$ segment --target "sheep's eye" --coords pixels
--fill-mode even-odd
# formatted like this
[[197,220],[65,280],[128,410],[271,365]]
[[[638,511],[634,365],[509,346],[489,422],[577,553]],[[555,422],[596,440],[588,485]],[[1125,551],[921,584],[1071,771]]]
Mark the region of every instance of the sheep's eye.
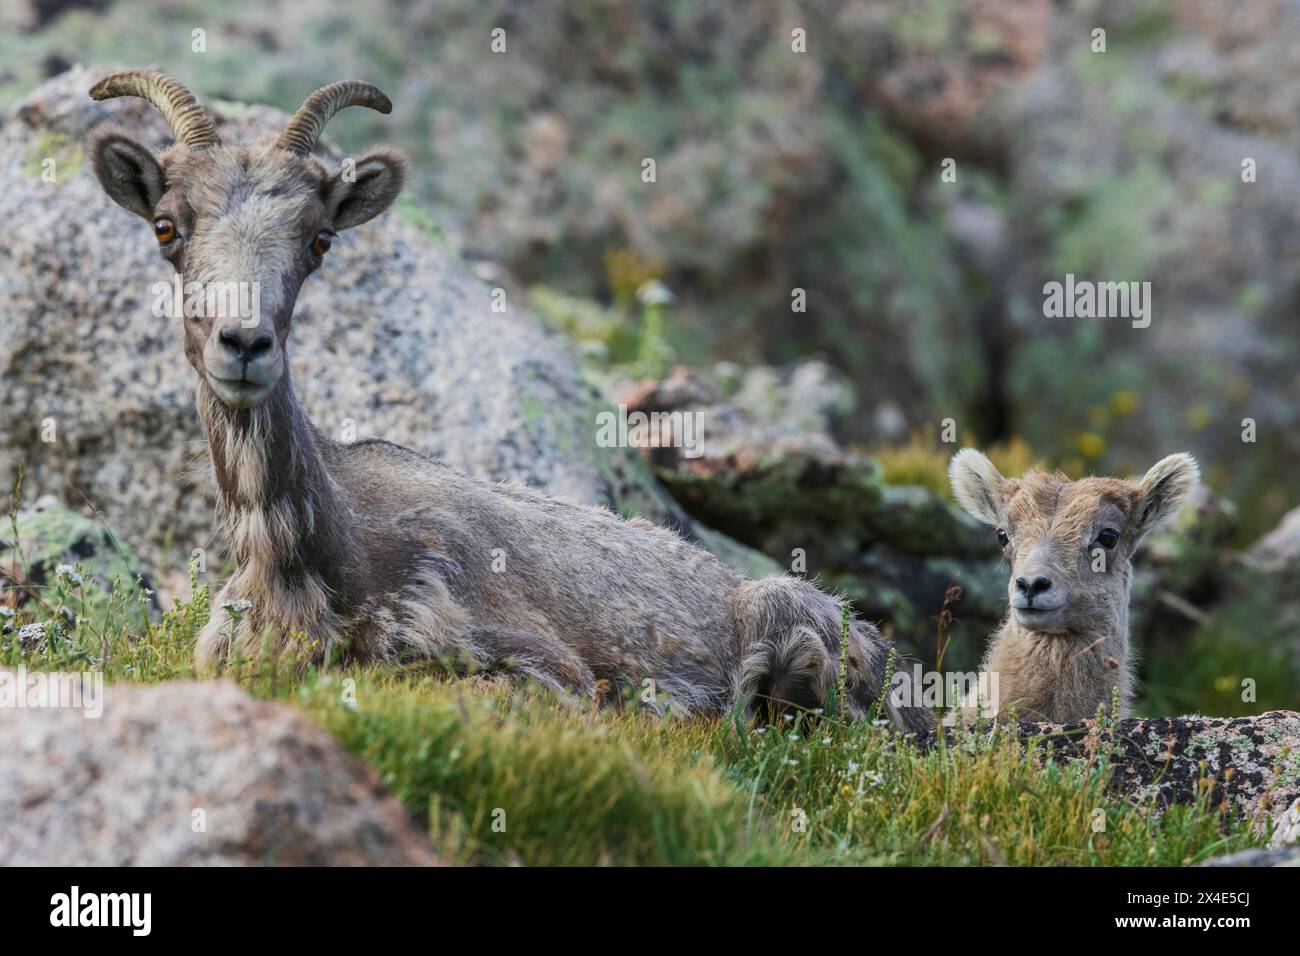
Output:
[[176,231],[174,223],[170,218],[161,217],[154,220],[153,224],[156,237],[160,244],[166,244],[172,241],[176,236]]
[[1097,541],[1104,548],[1108,550],[1113,549],[1117,544],[1119,540],[1119,533],[1116,529],[1110,528],[1103,528],[1097,537]]
[[1009,538],[1005,530],[999,527],[996,532],[998,541],[1001,547],[1006,547],[1009,543]]
[[324,256],[327,251],[331,248],[333,236],[328,232],[322,231],[317,234],[314,240],[311,247],[314,254],[318,256]]

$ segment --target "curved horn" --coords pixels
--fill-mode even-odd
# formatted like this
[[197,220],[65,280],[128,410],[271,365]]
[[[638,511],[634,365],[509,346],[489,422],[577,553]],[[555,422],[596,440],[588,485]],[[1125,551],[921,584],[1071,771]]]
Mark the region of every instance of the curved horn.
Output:
[[289,121],[277,142],[277,147],[302,156],[308,155],[315,146],[325,125],[339,111],[350,106],[363,106],[387,114],[391,112],[392,104],[388,97],[373,85],[357,81],[339,81],[322,87],[309,96]]
[[148,100],[162,113],[177,141],[192,149],[202,149],[216,144],[218,140],[214,126],[199,104],[195,95],[179,82],[162,73],[136,70],[113,73],[99,82],[90,91],[90,96],[97,101],[124,96],[134,96]]

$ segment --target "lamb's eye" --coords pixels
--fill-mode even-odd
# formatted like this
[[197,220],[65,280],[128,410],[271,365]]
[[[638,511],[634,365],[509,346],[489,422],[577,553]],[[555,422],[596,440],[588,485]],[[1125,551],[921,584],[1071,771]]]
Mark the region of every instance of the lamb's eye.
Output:
[[326,231],[322,231],[317,234],[314,240],[311,247],[314,254],[318,256],[324,256],[327,251],[331,248],[333,235]]
[[1110,528],[1104,528],[1099,533],[1097,537],[1097,541],[1104,548],[1108,550],[1113,549],[1117,544],[1119,540],[1119,533],[1116,529]]
[[160,244],[166,244],[170,242],[175,238],[176,232],[174,223],[170,218],[162,217],[155,219],[153,224],[156,237]]
[[1001,547],[1006,547],[1009,542],[1009,538],[1005,530],[999,527],[996,532],[998,541]]

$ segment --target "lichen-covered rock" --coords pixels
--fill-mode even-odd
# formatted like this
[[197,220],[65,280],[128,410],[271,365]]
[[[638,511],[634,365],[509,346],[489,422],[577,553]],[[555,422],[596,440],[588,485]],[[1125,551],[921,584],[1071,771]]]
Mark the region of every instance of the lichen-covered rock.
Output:
[[102,716],[89,718],[77,709],[2,708],[0,716],[0,865],[365,865],[430,865],[438,862],[427,837],[372,770],[357,761],[323,729],[291,706],[257,701],[228,681],[199,683],[179,682],[148,687],[119,684],[105,686]]
[[[183,355],[180,328],[151,314],[152,285],[172,278],[145,225],[109,201],[89,171],[84,144],[101,123],[121,122],[155,149],[171,142],[158,111],[134,97],[94,103],[86,91],[109,70],[78,67],[59,75],[19,102],[0,124],[0,218],[24,226],[10,231],[0,249],[0,380],[0,483],[9,488],[22,468],[30,494],[51,494],[74,506],[86,496],[153,571],[183,571],[193,549],[213,547],[213,494],[203,460],[207,454],[193,405],[193,373]],[[734,563],[748,567],[754,557],[696,524],[661,491],[634,452],[597,445],[595,415],[605,404],[561,345],[548,336],[513,302],[506,313],[493,312],[491,292],[423,226],[428,216],[408,197],[395,213],[339,239],[328,265],[301,290],[289,355],[293,376],[304,406],[323,431],[337,438],[372,436],[392,440],[486,478],[523,480],[552,492],[675,524]],[[287,118],[274,108],[220,105],[215,110],[219,130],[275,133]]]
[[855,550],[863,538],[887,541],[913,553],[977,557],[991,554],[988,535],[958,509],[920,488],[886,485],[878,466],[868,457],[842,447],[830,433],[830,418],[840,399],[828,383],[829,370],[820,363],[804,363],[782,371],[761,367],[748,371],[727,395],[704,374],[678,369],[662,383],[646,382],[621,397],[630,412],[693,415],[701,439],[695,448],[684,446],[667,433],[643,451],[663,484],[693,515],[771,553],[793,539],[821,542],[827,537]]
[[53,593],[60,588],[66,592],[78,614],[95,614],[115,591],[125,590],[127,598],[121,609],[137,626],[144,626],[151,609],[156,608],[152,589],[139,560],[108,526],[60,505],[48,495],[14,515],[12,521],[0,522],[0,583],[12,588],[16,605],[40,596],[49,604]]
[[[641,450],[659,479],[685,510],[696,518],[770,554],[782,553],[788,540],[801,539],[803,548],[827,548],[827,536],[836,537],[858,525],[885,493],[878,470],[868,457],[844,452],[829,433],[827,400],[832,401],[825,365],[779,372],[765,368],[739,373],[727,367],[711,375],[676,368],[663,382],[644,381],[616,396],[629,414],[691,416],[693,436],[675,421],[665,418],[657,431],[652,426]],[[803,403],[781,395],[783,383],[802,382],[805,396],[812,381],[815,400]]]
[[1288,810],[1300,796],[1300,712],[1272,711],[1254,717],[1218,718],[1193,716],[1126,719],[1111,725],[1089,720],[1061,724],[1021,722],[1018,732],[1023,737],[1040,737],[1051,743],[1056,760],[1090,760],[1105,751],[1110,754],[1112,792],[1157,811],[1206,797],[1210,806],[1222,806],[1249,821],[1260,832],[1286,832]]
[[724,367],[710,374],[676,370],[661,382],[643,382],[621,394],[630,412],[693,414],[702,440],[697,448],[674,447],[665,433],[659,446],[642,449],[659,479],[691,515],[774,557],[792,569],[818,578],[850,597],[865,616],[881,623],[911,651],[933,644],[935,621],[953,584],[961,595],[951,603],[953,664],[974,665],[988,633],[1005,610],[1005,579],[994,538],[956,507],[920,486],[889,485],[871,457],[843,448],[830,433],[834,415],[847,406],[834,374],[818,362],[782,369],[758,368],[739,375]]

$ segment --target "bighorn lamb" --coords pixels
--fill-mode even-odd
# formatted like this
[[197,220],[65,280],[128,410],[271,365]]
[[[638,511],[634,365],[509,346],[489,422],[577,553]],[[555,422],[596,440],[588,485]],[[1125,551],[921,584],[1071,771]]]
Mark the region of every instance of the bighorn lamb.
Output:
[[[512,485],[487,484],[385,440],[335,443],[311,425],[295,398],[286,355],[295,301],[303,281],[320,266],[336,233],[365,223],[390,207],[404,182],[405,160],[390,148],[373,149],[346,169],[331,171],[312,155],[323,127],[337,111],[357,104],[388,114],[390,100],[372,85],[350,81],[330,84],[310,95],[276,140],[224,143],[191,92],[164,74],[130,71],[111,75],[91,89],[92,98],[142,96],[163,112],[177,141],[157,158],[119,129],[98,132],[90,146],[95,173],[110,198],[150,223],[163,257],[183,276],[185,289],[240,282],[257,290],[258,316],[243,315],[228,295],[184,318],[185,354],[197,373],[197,400],[236,566],[196,647],[201,664],[257,654],[267,639],[281,646],[303,634],[312,660],[325,663],[340,653],[362,661],[440,659],[456,667],[512,670],[555,688],[592,696],[602,680],[615,687],[639,687],[649,678],[680,712],[720,714],[742,700],[750,710],[823,705],[839,674],[842,601],[789,575],[746,581],[671,531]],[[846,714],[862,716],[882,692],[887,647],[874,627],[853,619],[848,632]],[[930,725],[926,710],[887,706],[896,725],[914,729]]]
[[[981,669],[990,677],[985,687],[997,689],[997,699],[986,702],[988,709],[1003,712],[1012,707],[1022,719],[1064,721],[1090,718],[1118,692],[1121,716],[1127,716],[1133,685],[1128,619],[1131,585],[1131,557],[1144,537],[1155,528],[1172,519],[1199,481],[1198,463],[1188,454],[1173,454],[1156,463],[1139,482],[1096,476],[1071,482],[1065,475],[1031,472],[1017,479],[1004,478],[988,458],[974,449],[963,449],[950,461],[950,480],[957,500],[968,513],[994,528],[1010,568],[1008,616],[993,637]],[[962,716],[972,720],[976,703],[968,696]]]

